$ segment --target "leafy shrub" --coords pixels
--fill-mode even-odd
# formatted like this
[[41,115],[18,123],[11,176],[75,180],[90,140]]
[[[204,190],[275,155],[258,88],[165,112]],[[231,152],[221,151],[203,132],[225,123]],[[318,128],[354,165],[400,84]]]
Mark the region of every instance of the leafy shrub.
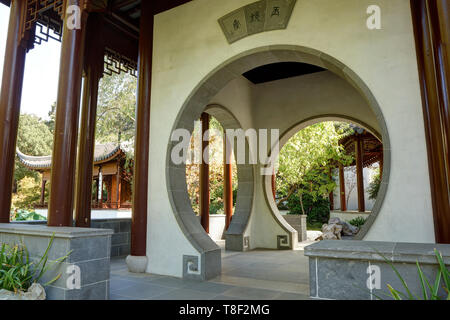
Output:
[[34,211],[20,210],[16,210],[12,213],[11,220],[14,221],[45,221],[46,219],[44,216],[40,215]]
[[349,221],[350,224],[359,228],[365,224],[366,220],[366,219],[362,217],[358,217],[356,218],[355,218]]
[[[305,211],[307,215],[307,222],[311,224],[318,223],[328,223],[330,216],[330,204],[328,198],[318,197],[315,201],[311,195],[307,194],[303,194],[303,204]],[[288,200],[287,206],[289,210],[289,214],[302,214],[302,210],[300,201],[299,197],[297,193],[294,193]]]
[[378,195],[381,183],[381,176],[379,170],[378,173],[374,176],[372,181],[370,183],[368,189],[367,187],[367,191],[369,195],[369,199],[372,200],[376,200]]
[[[48,263],[48,254],[54,239],[53,235],[43,257],[36,263],[30,262],[29,253],[25,245],[17,245],[11,246],[5,243],[1,244],[0,255],[0,289],[3,289],[17,293],[19,291],[27,291],[33,283],[37,283],[54,264],[63,262],[70,254],[70,252],[65,256],[56,260],[52,263]],[[60,278],[61,274],[58,274],[57,276],[45,284],[43,285],[46,286],[52,284]]]
[[31,209],[40,202],[41,190],[40,182],[32,177],[25,177],[18,182],[17,189],[17,193],[13,195],[12,200],[12,207],[20,209]]
[[[387,296],[396,300],[401,300],[405,299],[410,300],[450,300],[450,272],[446,267],[441,254],[435,249],[435,253],[436,259],[439,265],[439,270],[437,275],[435,281],[431,283],[424,274],[418,262],[416,262],[421,288],[421,296],[414,295],[407,284],[394,265],[390,260],[380,253],[378,253],[392,269],[402,284],[407,293],[398,291],[388,284],[387,286],[390,294],[384,294]],[[446,296],[439,296],[439,290],[441,287],[441,279],[443,282],[443,286]],[[375,296],[380,300],[383,300],[379,296]]]

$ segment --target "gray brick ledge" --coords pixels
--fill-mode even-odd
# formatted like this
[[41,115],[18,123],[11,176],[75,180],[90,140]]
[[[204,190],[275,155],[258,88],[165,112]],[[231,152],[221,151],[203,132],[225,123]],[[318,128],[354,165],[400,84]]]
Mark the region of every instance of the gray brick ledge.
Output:
[[382,254],[388,259],[393,262],[400,263],[414,263],[416,262],[428,264],[437,264],[434,252],[436,248],[442,255],[445,264],[450,266],[450,245],[438,244],[408,243],[380,242],[372,241],[338,240],[324,240],[306,247],[304,252],[305,256],[311,257],[339,259],[359,260],[370,261],[385,261],[377,252]]
[[0,233],[39,236],[50,236],[50,237],[54,234],[55,238],[68,238],[66,239],[79,238],[92,237],[112,235],[114,230],[106,229],[78,228],[68,227],[49,227],[45,225],[36,225],[14,224],[0,224]]

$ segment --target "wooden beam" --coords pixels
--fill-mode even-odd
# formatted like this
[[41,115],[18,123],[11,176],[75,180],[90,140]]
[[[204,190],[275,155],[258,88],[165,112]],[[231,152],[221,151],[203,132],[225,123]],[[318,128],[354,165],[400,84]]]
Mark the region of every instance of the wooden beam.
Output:
[[227,138],[225,129],[224,132],[224,143],[223,141],[224,146],[223,150],[224,160],[224,210],[226,217],[226,223],[225,230],[228,230],[231,220],[233,212],[233,197],[232,174],[232,155],[231,144]]
[[[79,111],[82,77],[85,27],[86,25],[86,16],[83,14],[82,24],[81,29],[76,29],[70,30],[67,26],[67,20],[72,18],[66,14],[64,22],[62,42],[57,101],[53,152],[52,157],[51,186],[50,198],[48,214],[48,226],[72,226],[74,200],[75,178],[75,173],[77,157],[77,142]],[[65,5],[81,5],[81,0],[67,0]]]
[[357,184],[358,206],[358,211],[361,212],[365,212],[365,205],[364,188],[363,167],[364,169],[363,162],[363,150],[362,141],[361,139],[358,135],[355,141],[355,150],[356,168]]
[[339,164],[339,171],[340,191],[340,210],[343,211],[347,211],[346,198],[345,183],[345,179],[344,168],[342,164]]
[[209,122],[210,118],[208,113],[202,113],[201,117],[202,131],[202,161],[200,167],[200,209],[201,223],[206,232],[209,233],[209,217],[210,201],[209,178],[209,157],[208,152],[204,152],[209,149],[209,138],[207,132],[209,129]]
[[446,0],[410,0],[416,44],[416,50],[422,97],[423,110],[425,125],[425,132],[428,154],[429,173],[434,220],[436,242],[450,244],[450,167],[449,154],[450,134],[449,130],[450,122],[449,110],[450,84],[450,2]]
[[151,89],[152,67],[153,37],[153,27],[154,23],[153,4],[151,1],[143,1],[141,5],[142,15],[140,30],[139,47],[138,83],[137,100],[136,125],[136,133],[134,163],[133,194],[132,224],[131,229],[131,256],[141,257],[146,256],[147,232],[148,196],[148,178],[150,127]]
[[14,168],[14,161],[16,154],[16,143],[19,120],[22,89],[24,72],[26,55],[26,48],[21,42],[21,35],[22,16],[25,11],[26,5],[26,0],[17,0],[12,3],[10,14],[8,29],[2,81],[0,98],[0,184],[2,189],[0,193],[0,223],[8,223],[10,219],[10,213]]
[[78,162],[77,166],[78,170],[76,189],[75,212],[75,218],[76,226],[88,228],[91,224],[91,213],[92,183],[87,183],[87,181],[92,181],[95,143],[95,135],[97,111],[97,102],[99,82],[103,74],[103,63],[104,47],[101,41],[102,28],[103,22],[102,15],[97,13],[91,13],[88,19],[86,40],[84,58],[85,59],[84,66],[85,74],[80,131]]

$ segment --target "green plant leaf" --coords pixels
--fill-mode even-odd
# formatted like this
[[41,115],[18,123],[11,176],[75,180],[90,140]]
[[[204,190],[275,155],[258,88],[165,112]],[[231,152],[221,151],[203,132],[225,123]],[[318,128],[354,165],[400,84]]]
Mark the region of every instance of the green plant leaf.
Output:
[[421,269],[418,261],[416,261],[416,263],[419,275],[422,291],[423,296],[424,300],[429,300],[426,286],[426,282],[427,282],[426,278]]

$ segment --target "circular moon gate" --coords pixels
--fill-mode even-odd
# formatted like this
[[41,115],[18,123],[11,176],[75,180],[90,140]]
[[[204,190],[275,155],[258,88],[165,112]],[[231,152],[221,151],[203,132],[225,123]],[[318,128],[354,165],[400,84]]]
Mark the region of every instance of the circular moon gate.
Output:
[[[390,142],[386,123],[380,108],[374,96],[359,76],[341,62],[322,52],[305,47],[290,45],[279,45],[256,48],[240,54],[226,61],[219,66],[197,85],[180,110],[172,130],[185,129],[192,133],[195,120],[199,119],[202,112],[208,111],[207,106],[211,99],[232,80],[257,67],[268,64],[280,62],[297,62],[311,64],[327,69],[346,81],[358,91],[377,118],[384,151],[384,172],[378,198],[366,223],[358,234],[357,239],[362,240],[374,222],[380,210],[387,191],[390,169]],[[171,163],[170,157],[173,147],[178,143],[169,141],[166,158],[166,175],[169,199],[177,222],[186,237],[206,260],[220,258],[220,252],[217,246],[204,231],[193,212],[187,191],[185,171],[185,165],[175,165]],[[238,165],[238,192],[235,215],[230,226],[230,240],[238,243],[238,247],[244,247],[243,233],[249,221],[254,189],[253,169],[248,164],[246,168]],[[231,122],[229,128],[240,127],[236,120]],[[218,119],[223,124],[227,121]],[[211,259],[207,254],[211,252]],[[230,115],[230,119],[235,118]]]

